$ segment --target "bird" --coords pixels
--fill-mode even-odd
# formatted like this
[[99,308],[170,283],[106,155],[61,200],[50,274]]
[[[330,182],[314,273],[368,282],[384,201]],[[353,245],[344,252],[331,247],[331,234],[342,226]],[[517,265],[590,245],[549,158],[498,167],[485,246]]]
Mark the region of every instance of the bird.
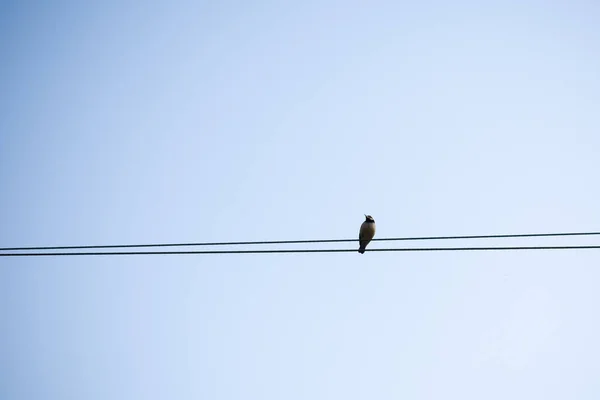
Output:
[[361,225],[359,233],[359,247],[358,252],[362,255],[365,251],[366,247],[373,238],[375,234],[376,228],[375,222],[372,216],[365,214],[365,221]]

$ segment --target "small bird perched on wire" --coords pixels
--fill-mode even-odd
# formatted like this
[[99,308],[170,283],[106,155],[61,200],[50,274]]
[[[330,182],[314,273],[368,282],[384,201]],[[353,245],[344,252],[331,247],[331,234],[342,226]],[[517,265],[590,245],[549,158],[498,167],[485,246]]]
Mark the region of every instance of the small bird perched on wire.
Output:
[[359,235],[359,247],[358,251],[361,255],[364,253],[367,245],[373,238],[375,234],[376,228],[375,222],[372,216],[368,215],[365,215],[366,219],[362,224],[360,228]]

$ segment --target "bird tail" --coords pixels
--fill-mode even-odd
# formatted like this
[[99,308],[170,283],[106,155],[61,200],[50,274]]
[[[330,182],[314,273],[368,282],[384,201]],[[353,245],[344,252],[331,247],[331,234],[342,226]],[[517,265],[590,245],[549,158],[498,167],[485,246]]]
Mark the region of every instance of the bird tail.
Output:
[[361,246],[360,246],[358,250],[358,251],[360,254],[364,254],[365,250],[365,247]]

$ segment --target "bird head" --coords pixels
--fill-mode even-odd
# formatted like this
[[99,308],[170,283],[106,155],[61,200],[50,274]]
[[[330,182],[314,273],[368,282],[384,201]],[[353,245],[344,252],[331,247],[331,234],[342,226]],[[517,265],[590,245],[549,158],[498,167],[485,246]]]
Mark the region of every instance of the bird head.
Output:
[[366,221],[369,222],[375,222],[372,216],[371,215],[367,215],[365,214]]

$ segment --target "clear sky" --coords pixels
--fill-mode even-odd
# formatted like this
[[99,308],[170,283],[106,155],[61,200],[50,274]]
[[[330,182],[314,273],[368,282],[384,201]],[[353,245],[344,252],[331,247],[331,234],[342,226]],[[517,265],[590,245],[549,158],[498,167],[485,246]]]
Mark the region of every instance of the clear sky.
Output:
[[[365,213],[375,216],[379,237],[600,230],[598,175],[600,168],[600,3],[595,1],[282,1],[206,1],[0,2],[0,247],[15,246],[340,238],[356,237]],[[298,254],[68,258],[0,258],[0,398],[5,399],[534,399],[600,398],[599,250],[564,252]],[[599,243],[594,238],[575,240],[528,240],[526,244]],[[426,243],[430,245],[517,245],[516,241]],[[390,247],[394,243],[374,242],[369,248]]]

